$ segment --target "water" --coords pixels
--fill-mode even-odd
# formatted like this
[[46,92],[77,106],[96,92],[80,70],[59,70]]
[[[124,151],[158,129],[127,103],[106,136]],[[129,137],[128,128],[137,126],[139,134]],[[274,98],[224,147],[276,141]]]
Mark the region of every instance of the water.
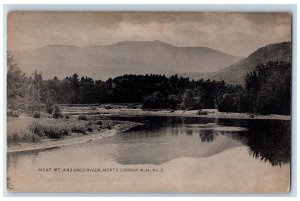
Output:
[[[23,190],[25,181],[19,179],[26,174],[27,185],[30,180],[39,181],[36,175],[46,175],[36,171],[40,168],[57,167],[83,168],[90,167],[156,167],[164,167],[166,172],[170,169],[168,164],[177,159],[185,158],[189,158],[193,161],[198,159],[208,164],[213,163],[215,167],[203,167],[201,171],[208,171],[209,168],[213,168],[220,172],[219,180],[232,174],[238,177],[234,170],[239,164],[247,175],[254,172],[258,179],[260,174],[266,175],[266,172],[258,172],[266,167],[265,171],[274,172],[265,180],[269,182],[271,178],[281,179],[283,178],[277,178],[283,168],[290,164],[290,121],[270,120],[247,120],[225,119],[194,118],[168,117],[111,117],[114,119],[144,122],[143,126],[136,127],[125,133],[117,133],[116,135],[99,140],[79,145],[74,145],[48,151],[8,155],[8,167],[9,183],[12,189]],[[87,185],[92,181],[82,175],[72,176],[72,178],[51,173],[45,173],[49,176],[43,180],[52,180],[56,178],[57,182],[69,184],[69,182],[76,180],[85,183],[85,187],[89,191],[93,191],[91,186]],[[40,186],[35,186],[40,190],[42,185],[47,190],[56,188],[45,184],[45,182],[40,181]],[[229,168],[219,169],[218,165],[227,167]],[[98,179],[102,179],[103,175],[98,175]],[[215,188],[219,188],[220,184],[216,184]],[[32,182],[31,189],[36,185]],[[201,187],[204,192],[206,187]],[[185,168],[184,163],[180,167]],[[287,186],[288,180],[284,180]],[[222,158],[217,160],[214,159],[220,157]],[[70,189],[65,186],[63,189]],[[96,187],[95,191],[100,191]],[[128,178],[129,181],[134,178]],[[112,181],[117,182],[114,178]]]
[[281,165],[290,161],[290,121],[268,120],[247,120],[225,119],[211,119],[167,117],[128,117],[121,120],[137,121],[145,123],[146,125],[135,128],[123,135],[118,135],[106,140],[111,142],[110,143],[119,145],[119,151],[114,158],[118,163],[125,164],[160,164],[172,159],[180,157],[207,157],[237,146],[244,146],[248,148],[250,155],[256,158],[261,159],[273,165]]

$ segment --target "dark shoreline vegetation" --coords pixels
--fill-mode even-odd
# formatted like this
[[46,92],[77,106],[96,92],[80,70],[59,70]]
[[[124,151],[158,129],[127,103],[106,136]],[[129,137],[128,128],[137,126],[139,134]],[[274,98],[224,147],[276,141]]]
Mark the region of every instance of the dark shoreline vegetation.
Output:
[[[23,143],[37,143],[43,141],[41,140],[50,139],[57,140],[68,136],[70,137],[76,135],[85,135],[98,134],[102,132],[102,131],[116,129],[122,132],[126,131],[132,127],[140,125],[140,123],[131,122],[125,121],[113,120],[100,115],[88,116],[84,115],[77,116],[66,118],[57,119],[44,117],[40,119],[30,118],[8,118],[8,132],[7,141],[9,145]],[[18,127],[13,126],[18,124]]]
[[56,76],[53,79],[43,80],[42,74],[35,71],[30,77],[23,73],[13,59],[13,55],[9,54],[8,59],[7,92],[8,90],[8,108],[14,111],[20,110],[29,113],[39,112],[44,109],[50,114],[55,113],[59,113],[59,108],[55,107],[56,104],[90,104],[113,103],[140,103],[144,109],[184,109],[188,110],[203,109],[217,109],[221,112],[244,112],[256,114],[279,114],[290,115],[291,89],[291,64],[286,62],[278,61],[270,61],[265,64],[258,65],[254,71],[247,74],[245,78],[244,86],[238,85],[229,85],[223,81],[205,80],[193,80],[175,75],[168,77],[161,75],[148,74],[144,75],[123,75],[106,81],[96,80],[86,77],[80,77],[76,73],[60,81]]
[[[176,75],[170,76],[150,74],[142,75],[128,75],[128,74],[104,81],[100,80],[94,80],[88,77],[80,77],[76,73],[60,81],[56,76],[52,79],[44,80],[41,73],[36,70],[33,74],[29,76],[22,72],[11,53],[8,53],[8,58],[7,63],[8,69],[7,78],[8,116],[17,117],[22,114],[36,118],[50,117],[59,121],[74,121],[74,118],[70,119],[69,115],[62,115],[59,105],[78,104],[86,104],[92,107],[92,105],[109,103],[128,104],[130,108],[135,109],[140,105],[145,110],[152,110],[169,109],[173,111],[177,109],[184,110],[199,110],[198,114],[203,115],[207,114],[201,109],[216,109],[221,112],[232,112],[247,113],[254,116],[260,114],[266,115],[271,114],[289,115],[291,102],[291,64],[283,61],[270,61],[264,64],[257,65],[255,70],[247,74],[244,81],[244,85],[231,85],[221,81],[198,79],[200,80],[192,80]],[[21,134],[14,133],[8,138],[8,142],[39,142],[42,138],[58,139],[71,133],[80,133],[84,134],[99,129],[99,125],[89,120],[87,116],[81,116],[75,121],[90,121],[89,125],[84,125],[84,128],[76,128],[65,125],[61,127],[57,126],[31,125],[29,131]]]

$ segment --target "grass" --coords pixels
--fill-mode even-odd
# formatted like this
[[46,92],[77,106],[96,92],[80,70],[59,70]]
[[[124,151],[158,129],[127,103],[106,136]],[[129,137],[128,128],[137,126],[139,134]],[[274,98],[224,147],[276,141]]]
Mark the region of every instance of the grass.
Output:
[[[120,122],[111,120],[104,117],[98,116],[85,116],[86,118],[70,118],[68,119],[64,118],[58,119],[42,117],[38,119],[28,117],[26,118],[15,118],[9,117],[7,123],[7,140],[8,144],[15,144],[25,142],[31,143],[35,143],[39,142],[44,139],[59,139],[74,134],[84,134],[86,135],[95,131],[99,131],[103,129],[111,129],[115,125]],[[87,119],[83,121],[82,119]]]
[[51,139],[56,139],[61,138],[70,134],[70,130],[67,128],[60,128],[52,125],[48,126],[46,126],[42,125],[41,127],[40,125],[38,130],[36,130],[36,133],[34,131],[33,133],[38,135],[40,136],[40,135],[44,137],[44,136]]
[[33,143],[39,142],[41,141],[41,137],[36,134],[33,133],[29,131],[24,131],[26,132],[15,132],[10,135],[8,135],[7,140],[7,141],[9,144],[14,143],[22,142]]

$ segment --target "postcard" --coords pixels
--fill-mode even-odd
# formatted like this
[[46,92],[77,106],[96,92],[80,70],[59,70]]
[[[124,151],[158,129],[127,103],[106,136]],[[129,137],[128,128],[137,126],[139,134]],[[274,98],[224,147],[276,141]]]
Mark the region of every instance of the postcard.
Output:
[[168,12],[38,11],[11,11],[7,18],[7,191],[12,192],[137,192],[230,193],[264,193],[275,192],[286,193],[290,191],[291,173],[291,93],[292,59],[291,14],[287,12]]

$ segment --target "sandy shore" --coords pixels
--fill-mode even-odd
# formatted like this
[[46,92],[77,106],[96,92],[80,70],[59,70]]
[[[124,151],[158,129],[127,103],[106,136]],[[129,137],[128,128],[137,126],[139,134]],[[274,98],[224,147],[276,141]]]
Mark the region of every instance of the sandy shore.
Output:
[[105,109],[105,107],[99,107],[95,110],[90,110],[88,107],[83,110],[82,111],[82,107],[68,107],[63,110],[64,114],[68,115],[87,114],[97,114],[111,116],[109,115],[130,116],[169,116],[190,117],[213,118],[219,118],[242,119],[259,119],[282,120],[289,120],[292,118],[287,115],[278,115],[274,114],[266,115],[255,115],[254,117],[250,115],[245,113],[219,112],[215,110],[211,109],[203,109],[202,111],[208,113],[204,115],[197,115],[198,110],[176,110],[172,111],[168,110],[144,110],[139,108],[135,109],[127,108],[124,107],[120,108]]

